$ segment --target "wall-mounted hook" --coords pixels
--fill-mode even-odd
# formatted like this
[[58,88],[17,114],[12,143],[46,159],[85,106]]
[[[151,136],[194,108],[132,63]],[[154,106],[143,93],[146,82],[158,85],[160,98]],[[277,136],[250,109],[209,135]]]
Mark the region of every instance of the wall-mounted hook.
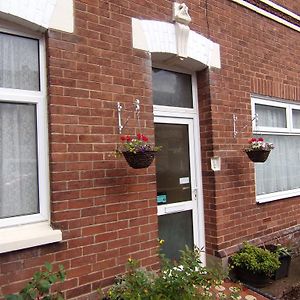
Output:
[[[237,123],[236,125],[238,118],[234,113],[233,115],[233,137],[236,138],[239,133],[243,133],[245,128],[249,125],[248,124],[244,125],[240,131],[237,130]],[[258,119],[258,114],[255,114],[251,121],[252,123],[255,119],[256,122],[256,126],[257,125]]]
[[[118,123],[119,134],[122,134],[122,130],[124,129],[130,118],[130,116],[128,116],[126,120],[122,125],[122,115],[123,107],[120,102],[117,102],[118,121]],[[138,117],[139,119],[140,107],[140,100],[138,99],[136,99],[133,104],[134,108],[134,111]]]

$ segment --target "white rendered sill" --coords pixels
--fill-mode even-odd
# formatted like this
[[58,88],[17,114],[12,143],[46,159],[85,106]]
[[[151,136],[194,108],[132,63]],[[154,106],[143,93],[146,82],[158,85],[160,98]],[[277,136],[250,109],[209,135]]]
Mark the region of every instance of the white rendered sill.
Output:
[[0,253],[3,253],[23,249],[32,247],[51,243],[58,242],[62,240],[62,232],[59,230],[53,230],[50,226],[48,222],[43,222],[34,224],[15,226],[13,227],[0,229]]
[[256,197],[256,202],[259,203],[265,203],[278,200],[284,199],[292,197],[299,196],[300,194],[300,189],[296,189],[292,190],[280,192],[278,192],[262,195]]

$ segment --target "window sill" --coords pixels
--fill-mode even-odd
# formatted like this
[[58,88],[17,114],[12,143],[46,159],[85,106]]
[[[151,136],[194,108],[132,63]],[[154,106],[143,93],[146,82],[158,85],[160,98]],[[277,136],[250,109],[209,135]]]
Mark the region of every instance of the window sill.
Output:
[[62,232],[59,230],[53,230],[50,226],[48,222],[39,223],[27,225],[15,226],[13,227],[0,229],[0,234],[1,238],[0,243],[0,253],[3,253],[32,247],[52,243],[62,241]]
[[264,195],[257,196],[256,198],[256,202],[259,203],[265,203],[273,201],[280,200],[292,197],[299,196],[300,194],[300,189],[296,189],[292,190],[280,192],[277,192]]

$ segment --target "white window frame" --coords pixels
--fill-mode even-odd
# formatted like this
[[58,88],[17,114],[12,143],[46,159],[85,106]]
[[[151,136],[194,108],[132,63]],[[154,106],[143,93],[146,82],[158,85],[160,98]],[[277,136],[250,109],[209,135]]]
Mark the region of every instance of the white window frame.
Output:
[[[298,105],[293,103],[287,102],[256,96],[251,96],[251,103],[253,122],[253,133],[263,136],[265,134],[272,135],[272,134],[276,135],[293,136],[300,136],[300,129],[293,128],[292,110],[294,109],[300,110],[300,104]],[[258,104],[286,109],[286,117],[287,127],[285,128],[272,127],[262,126],[258,126],[255,120],[256,115],[255,108],[255,104]],[[277,192],[256,196],[256,203],[264,203],[272,201],[277,200],[283,199],[300,195],[300,188],[295,189]],[[259,114],[257,117],[259,118]]]
[[4,33],[35,39],[39,41],[39,57],[40,87],[40,91],[32,91],[9,88],[0,88],[0,102],[12,103],[30,103],[36,105],[37,152],[38,168],[38,179],[39,213],[35,214],[6,218],[0,219],[0,253],[16,250],[58,241],[62,241],[62,234],[60,230],[53,230],[50,226],[50,199],[49,176],[49,160],[47,102],[46,58],[45,52],[45,40],[42,34],[33,34],[26,31],[21,31],[12,26],[7,27],[5,23],[0,23],[0,31]]

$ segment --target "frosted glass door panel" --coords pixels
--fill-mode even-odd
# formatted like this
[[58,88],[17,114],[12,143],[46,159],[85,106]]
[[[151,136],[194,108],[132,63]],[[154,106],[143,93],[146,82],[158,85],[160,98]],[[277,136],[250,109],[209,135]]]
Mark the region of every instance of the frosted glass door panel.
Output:
[[153,101],[155,105],[161,105],[168,106],[189,108],[193,108],[192,89],[191,75],[174,72],[153,68],[152,74],[153,86]]
[[165,253],[168,258],[173,259],[178,259],[180,255],[179,251],[185,249],[186,244],[191,250],[194,247],[193,238],[192,211],[186,211],[167,215],[160,216],[158,217],[159,231],[159,238],[165,240],[162,249],[163,253]]
[[184,124],[169,124],[155,123],[155,144],[162,146],[162,150],[157,154],[156,158],[157,186],[158,196],[165,196],[165,202],[160,204],[167,204],[186,201],[190,201],[191,199],[190,161],[189,150],[189,144],[188,125]]

